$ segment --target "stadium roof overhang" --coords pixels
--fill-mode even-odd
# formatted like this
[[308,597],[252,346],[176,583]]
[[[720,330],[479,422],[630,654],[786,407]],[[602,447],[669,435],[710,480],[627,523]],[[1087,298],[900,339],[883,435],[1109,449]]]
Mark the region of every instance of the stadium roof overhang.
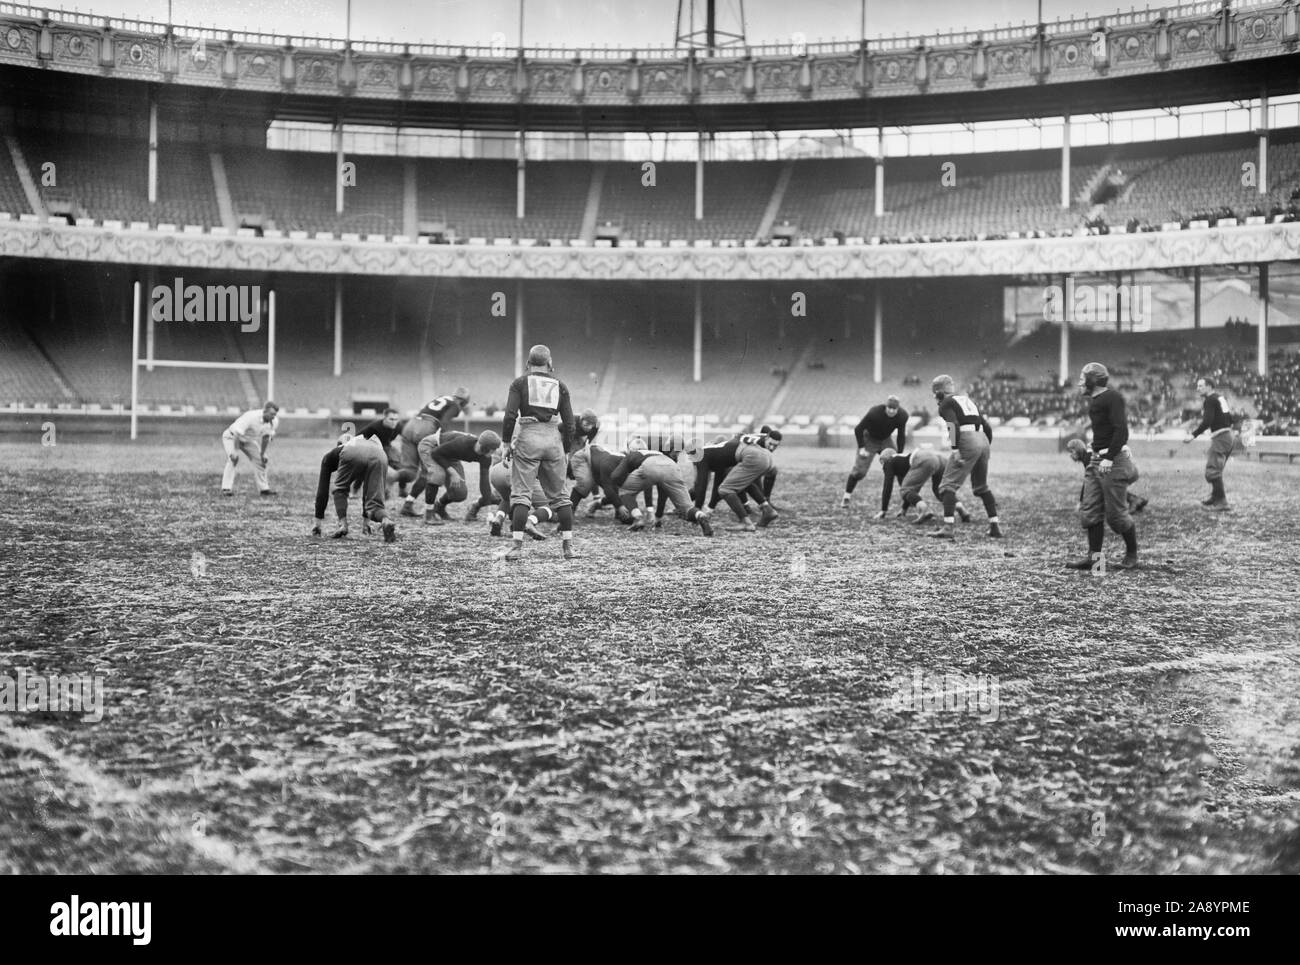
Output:
[[67,110],[120,114],[143,108],[151,92],[165,115],[199,117],[214,114],[264,124],[274,120],[451,129],[614,132],[623,131],[774,131],[835,128],[900,127],[1151,109],[1300,93],[1300,71],[1294,55],[1180,70],[1163,74],[1107,78],[996,91],[969,91],[802,102],[599,106],[582,107],[521,103],[400,101],[291,93],[267,93],[155,83],[0,66],[1,99],[32,112]]

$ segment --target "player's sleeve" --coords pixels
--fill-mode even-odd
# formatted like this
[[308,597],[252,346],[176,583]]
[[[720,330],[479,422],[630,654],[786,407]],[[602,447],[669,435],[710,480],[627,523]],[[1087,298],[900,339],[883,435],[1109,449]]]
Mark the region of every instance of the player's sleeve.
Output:
[[882,486],[881,503],[881,512],[887,512],[892,496],[895,477],[895,472],[892,465],[883,473],[884,479]]
[[907,429],[908,420],[909,416],[908,412],[900,407],[897,419],[897,434],[896,432],[897,444],[896,451],[901,454],[906,451]]
[[560,429],[565,451],[569,450],[573,443],[574,431],[574,419],[569,392],[565,383],[559,382],[559,414],[561,422]]
[[510,385],[502,428],[502,438],[504,443],[510,443],[517,420],[521,403],[520,380],[517,379]]
[[1214,408],[1217,408],[1217,400],[1211,396],[1207,396],[1203,402],[1202,414],[1202,418],[1200,423],[1192,433],[1193,438],[1197,437],[1204,432],[1211,428],[1215,414]]
[[619,492],[619,487],[613,481],[612,473],[601,473],[597,471],[593,462],[593,476],[604,495],[614,507],[619,507],[621,503]]
[[493,501],[493,494],[490,480],[491,464],[491,456],[484,455],[478,459],[479,469],[479,483],[481,502],[483,506],[489,505]]
[[698,508],[702,508],[707,493],[708,481],[710,471],[704,458],[701,458],[699,462],[695,463],[695,479],[692,489],[691,494],[694,505]]
[[868,415],[865,415],[856,426],[854,432],[858,448],[864,447],[864,436],[868,420]]
[[612,484],[616,487],[622,487],[631,473],[636,468],[633,464],[635,453],[629,453],[623,458],[610,474]]
[[1113,429],[1110,447],[1103,458],[1114,460],[1128,441],[1129,435],[1125,403],[1121,395],[1117,392],[1113,392],[1110,402],[1110,418]]

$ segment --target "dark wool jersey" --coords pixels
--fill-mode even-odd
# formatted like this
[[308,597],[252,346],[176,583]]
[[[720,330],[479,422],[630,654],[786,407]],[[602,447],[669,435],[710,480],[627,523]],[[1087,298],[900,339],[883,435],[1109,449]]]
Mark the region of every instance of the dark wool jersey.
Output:
[[[912,467],[913,461],[913,454],[900,454],[891,459],[887,467],[882,463],[884,471],[884,481],[882,489],[881,511],[888,511],[895,481],[902,482]],[[936,463],[935,478],[942,477],[946,463],[941,457]]]
[[616,504],[619,500],[618,486],[613,481],[613,474],[623,461],[623,454],[608,451],[597,445],[591,445],[588,451],[591,471],[594,486],[602,491],[606,497]]
[[950,395],[945,398],[938,408],[938,414],[945,422],[959,426],[972,425],[983,430],[987,438],[991,443],[993,435],[991,427],[981,414],[978,407],[967,395]]
[[632,450],[624,457],[611,474],[611,480],[617,486],[623,486],[630,474],[640,467],[648,458],[655,457],[669,458],[663,453],[656,450]]
[[1222,396],[1216,392],[1211,392],[1203,399],[1202,417],[1201,422],[1192,434],[1194,438],[1208,430],[1212,432],[1231,426],[1232,421],[1224,406]]
[[511,441],[517,420],[522,417],[531,417],[542,423],[552,422],[558,415],[561,438],[566,452],[572,448],[574,420],[568,388],[551,373],[532,371],[516,379],[511,383],[503,422],[502,438],[507,444]]
[[900,407],[894,418],[887,415],[885,404],[880,404],[871,408],[857,425],[854,431],[859,449],[865,445],[865,435],[878,442],[885,442],[892,433],[897,432],[897,444],[894,448],[900,453],[905,449],[908,412]]
[[416,416],[422,418],[435,418],[444,426],[461,414],[462,408],[459,400],[451,396],[442,396],[425,403]]
[[383,424],[383,420],[379,419],[371,422],[361,430],[360,435],[367,438],[378,437],[387,449],[402,430],[403,424],[399,422],[397,426],[389,427]]
[[1119,392],[1112,388],[1107,387],[1100,393],[1092,396],[1089,401],[1089,414],[1093,435],[1092,447],[1094,452],[1100,454],[1102,459],[1114,460],[1128,441],[1129,433],[1124,399]]
[[480,466],[479,479],[481,496],[485,499],[491,498],[490,474],[491,454],[479,454],[475,449],[477,436],[467,433],[451,431],[443,434],[438,445],[429,454],[432,461],[445,468],[456,462],[475,462]]

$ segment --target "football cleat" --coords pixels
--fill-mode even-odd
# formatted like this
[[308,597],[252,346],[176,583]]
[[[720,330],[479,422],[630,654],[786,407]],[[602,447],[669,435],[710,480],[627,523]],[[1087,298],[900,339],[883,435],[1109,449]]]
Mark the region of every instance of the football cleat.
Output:
[[503,520],[495,519],[491,523],[489,529],[490,535],[494,537],[500,537],[502,534]]
[[222,489],[221,494],[226,497],[233,497],[233,491],[229,489]]
[[480,510],[479,504],[477,502],[470,507],[464,518],[466,523],[477,521]]
[[661,529],[664,525],[664,517],[660,516],[656,516],[654,520],[653,526],[655,530]]
[[271,489],[260,490],[260,495],[263,497],[272,497],[278,495],[278,491]]
[[569,560],[577,558],[577,555],[572,546],[572,540],[562,540],[562,554],[564,559]]
[[383,538],[386,543],[393,543],[396,539],[396,523],[391,519],[385,519],[382,524]]
[[1211,511],[1220,512],[1230,511],[1231,507],[1226,500],[1223,500],[1203,502],[1202,505]]
[[320,537],[322,534],[321,528],[319,524],[313,524],[309,532],[309,536]]
[[697,521],[700,527],[702,534],[707,537],[712,537],[714,533],[710,519],[707,513],[700,513],[697,517]]
[[761,506],[761,515],[756,526],[765,527],[780,517],[779,515],[769,503]]
[[331,538],[338,539],[346,537],[349,532],[348,525],[344,522],[331,534]]
[[399,515],[410,517],[417,517],[421,514],[414,508],[414,502],[409,500],[404,502]]
[[1091,570],[1093,567],[1093,561],[1091,557],[1087,556],[1073,557],[1067,560],[1065,564],[1066,568],[1074,570]]
[[851,500],[851,496],[847,493],[842,496],[840,507],[841,509],[846,510],[850,507]]
[[424,514],[424,523],[427,525],[443,525],[443,520],[438,516],[433,508],[427,508]]
[[1003,533],[998,523],[990,523],[987,536],[991,538],[1003,538]]
[[1137,553],[1126,553],[1122,560],[1115,564],[1116,568],[1124,570],[1132,570],[1138,568],[1139,565]]
[[501,558],[506,561],[515,562],[521,560],[523,555],[521,541],[514,541],[514,544],[508,552],[504,554]]
[[952,525],[946,524],[940,528],[933,531],[927,535],[931,538],[952,540],[956,540]]
[[741,530],[745,532],[756,532],[756,527],[753,521],[747,517],[739,523]]
[[631,521],[630,530],[634,532],[640,531],[644,529],[646,524],[643,516],[637,516]]
[[445,521],[449,521],[450,517],[447,512],[445,504],[438,500],[433,507],[434,511],[441,520]]
[[935,513],[927,510],[927,511],[917,517],[914,521],[914,525],[920,525],[935,519]]

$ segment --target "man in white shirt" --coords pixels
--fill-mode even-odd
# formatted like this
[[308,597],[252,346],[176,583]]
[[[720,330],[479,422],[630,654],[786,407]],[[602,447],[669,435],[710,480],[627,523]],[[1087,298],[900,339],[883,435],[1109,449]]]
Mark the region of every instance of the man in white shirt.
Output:
[[268,400],[262,410],[250,410],[242,415],[225,430],[222,440],[228,459],[223,472],[222,491],[225,496],[232,496],[234,479],[241,451],[252,463],[256,483],[262,496],[273,496],[277,493],[269,487],[267,471],[267,449],[278,425],[278,405]]

